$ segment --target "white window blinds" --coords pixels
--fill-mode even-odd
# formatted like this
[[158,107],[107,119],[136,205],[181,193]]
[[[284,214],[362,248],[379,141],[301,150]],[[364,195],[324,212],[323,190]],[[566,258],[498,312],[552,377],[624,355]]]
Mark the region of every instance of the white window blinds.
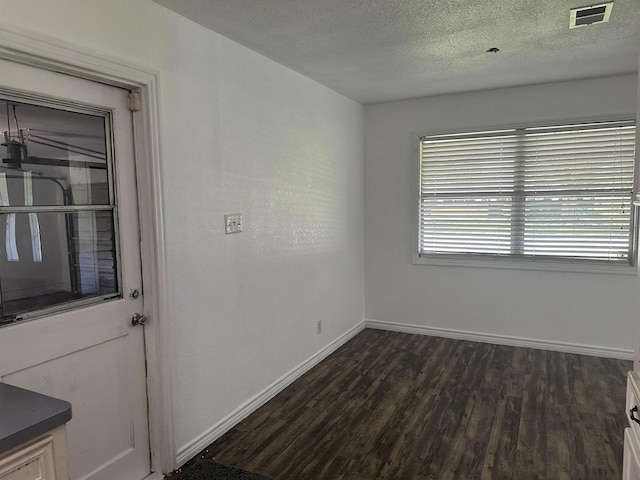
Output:
[[421,256],[440,255],[488,255],[536,258],[582,260],[629,264],[633,262],[631,239],[634,166],[635,125],[630,121],[516,129],[462,134],[427,136],[420,138],[420,195],[419,252]]

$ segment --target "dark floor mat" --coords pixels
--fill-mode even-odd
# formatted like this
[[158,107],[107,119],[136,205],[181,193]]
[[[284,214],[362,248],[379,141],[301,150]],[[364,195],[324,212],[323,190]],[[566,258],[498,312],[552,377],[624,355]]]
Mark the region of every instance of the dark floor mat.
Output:
[[246,471],[240,468],[224,465],[208,459],[198,461],[184,470],[180,477],[180,480],[274,480],[269,477],[256,473]]

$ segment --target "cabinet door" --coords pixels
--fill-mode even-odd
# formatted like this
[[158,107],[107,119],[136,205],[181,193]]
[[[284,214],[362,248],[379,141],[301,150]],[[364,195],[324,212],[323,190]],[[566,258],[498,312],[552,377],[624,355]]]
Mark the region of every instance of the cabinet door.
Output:
[[48,435],[40,440],[24,447],[20,447],[12,451],[3,457],[0,457],[0,480],[56,480],[55,473],[53,455],[53,437]]
[[623,472],[623,480],[640,480],[640,458],[639,454],[640,449],[640,445],[637,437],[634,433],[631,428],[626,428],[624,435],[624,449]]

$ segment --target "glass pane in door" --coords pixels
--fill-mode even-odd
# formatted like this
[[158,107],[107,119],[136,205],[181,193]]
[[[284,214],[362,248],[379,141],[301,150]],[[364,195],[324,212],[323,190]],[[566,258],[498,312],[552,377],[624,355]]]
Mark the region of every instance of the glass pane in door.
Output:
[[[90,298],[107,299],[117,294],[118,286],[112,210],[101,211],[83,211],[72,213],[24,213],[0,215],[0,239],[4,240],[0,257],[0,288],[4,321],[12,322],[15,316],[53,306]],[[37,222],[37,233],[33,229],[34,221]]]
[[31,176],[30,182],[34,185],[31,205],[110,205],[108,158],[107,116],[67,111],[55,108],[27,104],[0,98],[0,139],[3,146],[0,167],[0,173],[4,173],[8,190],[10,205],[15,206],[25,205],[25,174]]
[[73,308],[94,301],[102,301],[119,296],[115,208],[110,169],[110,125],[108,112],[89,113],[15,101],[9,98],[0,98],[0,138],[1,142],[0,181],[0,325],[53,310]]

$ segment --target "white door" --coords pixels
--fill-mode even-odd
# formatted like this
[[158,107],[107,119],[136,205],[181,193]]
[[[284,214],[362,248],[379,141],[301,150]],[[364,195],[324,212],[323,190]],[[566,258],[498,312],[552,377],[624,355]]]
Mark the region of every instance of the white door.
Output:
[[0,381],[71,401],[73,418],[68,425],[71,479],[140,480],[150,473],[150,459],[144,348],[144,327],[131,325],[132,316],[144,313],[142,290],[138,212],[131,115],[127,91],[61,74],[0,60],[0,171]]

